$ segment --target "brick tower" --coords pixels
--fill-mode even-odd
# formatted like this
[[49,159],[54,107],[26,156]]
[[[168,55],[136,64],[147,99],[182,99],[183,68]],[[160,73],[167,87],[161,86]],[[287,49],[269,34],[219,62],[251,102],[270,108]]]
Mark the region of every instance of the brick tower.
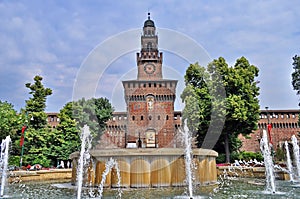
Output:
[[137,79],[133,80],[127,80],[122,82],[124,87],[126,106],[127,104],[127,120],[125,140],[125,146],[131,143],[137,143],[138,147],[144,147],[148,148],[155,147],[172,147],[172,141],[175,135],[174,112],[174,104],[176,93],[177,80],[171,80],[163,79],[162,70],[163,53],[158,51],[158,37],[156,33],[156,28],[154,23],[150,18],[150,13],[148,13],[148,19],[144,22],[143,31],[141,38],[141,51],[136,55],[137,59],[137,68],[138,70]]

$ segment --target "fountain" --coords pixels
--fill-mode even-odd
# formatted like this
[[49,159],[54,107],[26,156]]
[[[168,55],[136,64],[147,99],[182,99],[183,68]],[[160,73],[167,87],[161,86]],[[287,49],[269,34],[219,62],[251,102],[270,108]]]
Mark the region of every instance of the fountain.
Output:
[[293,174],[293,170],[291,160],[290,154],[288,146],[288,142],[286,140],[285,143],[286,155],[287,157],[286,156],[287,160],[287,166],[290,179],[291,183],[292,182],[294,181]]
[[80,155],[78,160],[77,175],[77,187],[78,185],[77,199],[80,199],[81,197],[82,186],[83,180],[84,166],[88,163],[90,158],[89,151],[91,147],[91,143],[90,132],[89,127],[86,125],[84,125],[81,135],[81,148]]
[[192,161],[192,137],[185,121],[183,134],[184,138],[185,148],[185,162],[186,178],[188,190],[188,196],[191,198],[193,198],[193,188],[192,171],[192,166],[193,162]]
[[294,161],[296,164],[296,170],[297,172],[296,175],[298,181],[300,177],[300,164],[299,160],[300,162],[299,157],[299,148],[297,139],[295,135],[293,135],[291,139],[292,140],[293,150],[294,157]]
[[8,160],[9,144],[11,140],[9,135],[4,140],[2,140],[1,147],[1,165],[2,170],[1,185],[0,196],[3,197],[4,195],[4,191],[6,183],[7,177]]
[[274,167],[272,157],[271,155],[269,143],[266,130],[263,130],[263,136],[260,143],[260,148],[263,154],[264,160],[265,169],[266,181],[266,191],[273,193],[275,193],[275,182]]
[[[182,172],[185,168],[185,149],[181,148],[111,148],[109,149],[102,149],[90,150],[91,160],[95,163],[90,166],[87,174],[88,178],[86,182],[92,182],[91,186],[99,186],[101,183],[104,188],[115,188],[119,187],[128,188],[149,188],[172,187],[186,187],[187,175]],[[196,148],[198,149],[191,149],[193,156],[190,156],[190,162],[194,162],[197,168],[195,172],[195,184],[202,185],[215,185],[217,182],[217,174],[215,158],[217,157],[217,153],[212,150]],[[120,170],[120,186],[117,182],[117,174],[115,170],[111,170],[106,176],[104,181],[102,175],[106,168],[106,163],[112,158],[118,163]],[[73,169],[72,174],[72,184],[76,184],[76,173],[74,172],[78,166],[80,156],[79,152],[74,152],[70,157],[72,160]]]
[[119,167],[117,161],[111,158],[106,164],[105,166],[106,168],[102,175],[102,179],[98,190],[99,192],[99,197],[102,198],[103,189],[106,178],[113,167],[116,169],[117,175],[117,181],[118,193],[116,198],[121,198],[122,196],[121,186],[120,182],[121,179]]

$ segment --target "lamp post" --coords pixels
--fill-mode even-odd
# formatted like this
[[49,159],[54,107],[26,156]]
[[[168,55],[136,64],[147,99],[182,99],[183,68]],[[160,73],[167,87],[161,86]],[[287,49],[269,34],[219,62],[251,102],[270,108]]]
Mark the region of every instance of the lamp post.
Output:
[[270,121],[268,109],[270,107],[265,107],[267,115],[267,132],[269,140],[269,144],[271,151],[271,155],[274,156],[274,150],[272,140],[271,134],[271,130],[272,126],[271,127]]
[[[25,124],[22,128],[22,133],[20,143],[21,148],[22,146],[21,150],[20,163],[20,168],[22,167],[22,163],[24,150],[24,145],[25,141],[26,131],[28,127],[28,112],[26,112],[26,115]],[[33,120],[33,117],[30,119]]]
[[267,115],[267,117],[268,125],[270,122],[268,109],[270,107],[265,107]]

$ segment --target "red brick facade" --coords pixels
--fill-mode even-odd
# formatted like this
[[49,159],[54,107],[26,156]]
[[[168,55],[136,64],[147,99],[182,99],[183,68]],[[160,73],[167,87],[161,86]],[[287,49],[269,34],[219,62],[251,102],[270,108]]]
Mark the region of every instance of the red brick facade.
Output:
[[169,80],[163,79],[162,71],[163,53],[158,51],[158,37],[156,34],[156,29],[154,23],[150,18],[144,22],[143,33],[141,37],[141,49],[140,53],[137,53],[137,63],[138,75],[136,80],[131,80],[123,81],[124,93],[127,109],[127,113],[114,113],[114,118],[107,123],[107,128],[105,137],[110,140],[111,144],[120,147],[147,147],[151,148],[170,147],[175,147],[173,140],[176,135],[176,130],[180,125],[181,122],[175,121],[178,117],[174,117],[174,104],[176,93],[177,80]]
[[47,115],[47,124],[53,128],[56,128],[59,123],[58,113],[46,113]]
[[260,138],[261,140],[263,130],[267,128],[268,123],[272,125],[272,128],[270,133],[271,137],[271,141],[273,142],[274,149],[275,151],[278,147],[282,148],[285,141],[291,142],[292,135],[296,135],[299,140],[298,132],[299,134],[300,130],[298,123],[299,111],[300,110],[261,110],[260,117],[258,124],[258,129],[253,133],[246,137],[240,135],[240,138],[243,143],[241,150],[247,151],[251,151],[255,152],[260,151],[259,144]]
[[[113,113],[113,119],[109,120],[102,138],[98,146],[101,147],[118,147],[122,148],[141,147],[155,147],[159,148],[164,147],[176,147],[178,143],[176,139],[178,130],[182,123],[181,116],[181,112],[174,112],[174,104],[176,93],[177,80],[171,80],[163,79],[162,71],[163,53],[158,51],[158,38],[154,22],[148,17],[144,24],[143,31],[141,38],[141,50],[137,55],[137,68],[138,72],[137,79],[123,81],[124,93],[127,108],[127,112],[117,112]],[[284,141],[290,141],[292,135],[298,135],[299,129],[298,120],[299,110],[262,110],[260,114],[260,119],[258,123],[258,129],[247,137],[239,136],[243,143],[241,150],[248,151],[260,151],[259,142],[262,136],[262,131],[267,128],[268,123],[272,124],[271,137],[275,149],[282,146]],[[59,121],[56,114],[48,113],[48,123],[55,128]]]

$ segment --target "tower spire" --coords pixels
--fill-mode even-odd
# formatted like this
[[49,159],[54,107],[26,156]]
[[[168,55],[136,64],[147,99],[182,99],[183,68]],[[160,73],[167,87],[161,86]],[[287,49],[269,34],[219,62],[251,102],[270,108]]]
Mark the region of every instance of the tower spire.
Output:
[[150,12],[148,12],[148,20],[150,20]]

